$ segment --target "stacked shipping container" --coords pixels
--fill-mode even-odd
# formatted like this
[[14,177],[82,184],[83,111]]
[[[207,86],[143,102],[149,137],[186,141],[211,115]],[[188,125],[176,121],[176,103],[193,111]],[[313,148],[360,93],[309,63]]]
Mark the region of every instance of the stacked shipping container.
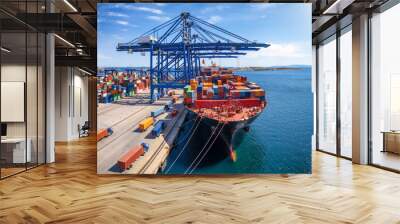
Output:
[[265,94],[264,90],[254,83],[248,82],[246,77],[237,75],[232,75],[231,70],[212,70],[206,69],[202,71],[203,76],[200,76],[195,79],[190,80],[190,85],[184,86],[184,104],[194,104],[196,100],[213,100],[236,99],[242,99],[255,98],[265,102]]
[[140,77],[135,73],[130,74],[122,72],[112,72],[114,73],[109,73],[102,77],[98,77],[97,89],[98,95],[98,102],[103,103],[110,103],[118,100],[122,98],[122,97],[131,96],[141,91],[145,90],[149,88],[149,76]]

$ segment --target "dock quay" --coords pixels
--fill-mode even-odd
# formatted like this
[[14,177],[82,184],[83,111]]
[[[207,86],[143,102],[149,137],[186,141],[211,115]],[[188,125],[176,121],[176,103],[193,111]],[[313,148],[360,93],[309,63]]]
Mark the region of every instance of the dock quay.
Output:
[[[161,121],[165,123],[165,128],[158,137],[152,134],[153,125],[143,131],[139,129],[139,123],[145,119],[151,117],[151,113],[165,107],[173,98],[169,96],[163,97],[152,103],[149,102],[149,98],[144,94],[139,94],[131,97],[127,97],[112,103],[104,104],[100,103],[98,107],[98,129],[112,129],[112,134],[98,141],[97,145],[98,171],[99,174],[156,174],[164,163],[168,156],[176,137],[178,136],[179,130],[185,119],[186,112],[180,96],[172,107],[172,108],[154,118],[154,123]],[[138,158],[131,164],[129,169],[121,170],[117,163],[119,159],[127,153],[133,148],[142,144],[145,142],[148,146],[143,155]],[[176,116],[171,115],[173,110],[177,110]]]

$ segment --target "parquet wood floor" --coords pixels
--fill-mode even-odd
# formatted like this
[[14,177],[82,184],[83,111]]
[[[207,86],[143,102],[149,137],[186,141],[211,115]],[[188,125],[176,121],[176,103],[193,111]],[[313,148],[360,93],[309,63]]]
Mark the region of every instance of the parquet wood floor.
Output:
[[354,165],[349,161],[318,152],[313,152],[313,175],[273,175],[212,177],[208,176],[186,177],[142,177],[113,175],[101,176],[96,175],[96,144],[93,137],[85,140],[57,145],[56,163],[39,167],[24,173],[0,181],[0,223],[175,223],[375,223],[400,223],[400,175],[368,166]]

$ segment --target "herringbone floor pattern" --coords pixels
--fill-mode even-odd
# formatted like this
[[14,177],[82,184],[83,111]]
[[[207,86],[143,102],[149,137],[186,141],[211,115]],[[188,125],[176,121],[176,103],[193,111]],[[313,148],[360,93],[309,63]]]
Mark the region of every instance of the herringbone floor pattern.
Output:
[[57,146],[57,163],[40,167],[10,178],[0,181],[0,223],[175,223],[374,223],[400,223],[400,175],[371,167],[354,165],[348,161],[318,152],[313,153],[313,175],[279,175],[216,177],[145,177],[123,176],[97,176],[96,171],[96,145],[92,138],[83,141]]

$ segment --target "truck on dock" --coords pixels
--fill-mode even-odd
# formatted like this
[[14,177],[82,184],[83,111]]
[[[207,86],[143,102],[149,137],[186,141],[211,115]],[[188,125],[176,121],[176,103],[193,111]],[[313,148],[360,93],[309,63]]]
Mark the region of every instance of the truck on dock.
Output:
[[148,128],[154,123],[154,121],[153,117],[149,117],[143,120],[143,121],[139,123],[139,127],[138,127],[140,131],[144,132]]
[[141,145],[144,149],[145,154],[147,151],[148,151],[150,147],[148,143],[142,142]]
[[154,111],[151,111],[151,117],[155,118],[156,117],[164,113],[165,112],[164,108],[160,108]]
[[111,135],[112,133],[113,135],[113,130],[110,128],[106,128],[108,129],[100,129],[97,133],[97,142]]
[[154,126],[154,127],[151,132],[153,136],[158,137],[160,136],[161,132],[165,129],[166,125],[167,124],[163,121],[161,120],[157,122],[156,123]]
[[164,105],[164,110],[167,111],[173,108],[173,102],[171,99],[170,102],[169,100],[165,106]]
[[140,146],[135,146],[132,148],[127,152],[118,160],[117,164],[120,169],[124,171],[125,170],[130,168],[133,162],[135,162],[140,156],[144,155],[144,150],[143,145],[138,145]]

